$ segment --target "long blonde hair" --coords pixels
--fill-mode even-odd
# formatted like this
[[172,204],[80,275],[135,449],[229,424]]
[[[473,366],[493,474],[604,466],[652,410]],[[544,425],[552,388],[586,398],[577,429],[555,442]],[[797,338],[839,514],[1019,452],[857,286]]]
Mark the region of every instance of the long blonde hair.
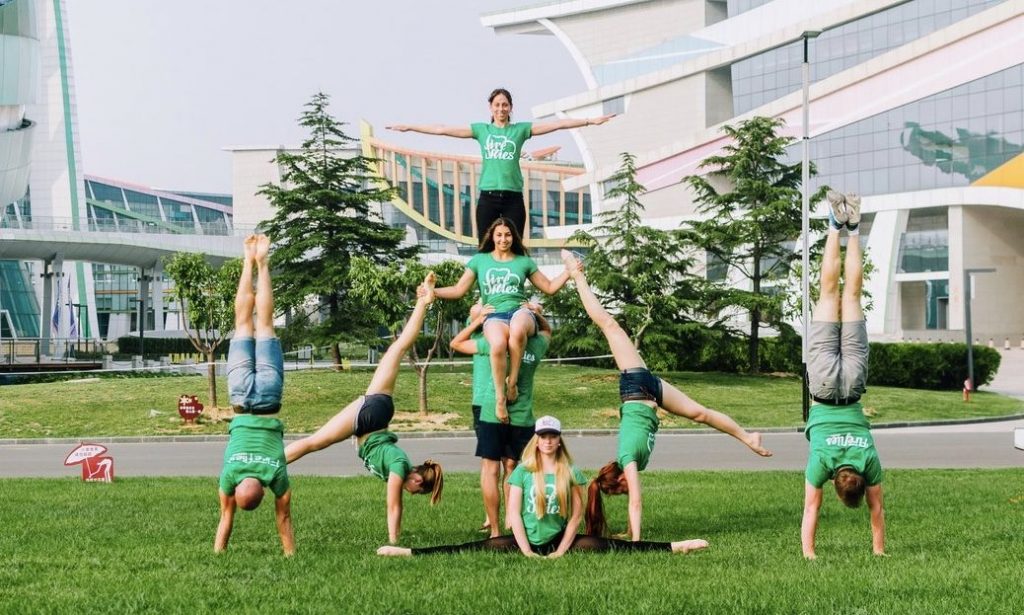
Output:
[[[535,502],[535,513],[538,519],[542,518],[547,514],[546,485],[541,455],[538,449],[538,435],[535,434],[527,444],[521,458],[521,462],[525,469],[533,474]],[[569,516],[571,502],[570,493],[572,477],[572,458],[566,446],[564,439],[559,434],[559,446],[555,453],[556,468],[555,477],[555,485],[559,506],[559,514],[563,519]]]

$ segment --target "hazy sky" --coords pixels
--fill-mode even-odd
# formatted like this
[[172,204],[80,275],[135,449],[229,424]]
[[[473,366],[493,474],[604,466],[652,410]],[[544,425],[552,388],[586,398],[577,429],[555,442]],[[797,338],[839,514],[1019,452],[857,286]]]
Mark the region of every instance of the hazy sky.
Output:
[[[350,123],[346,131],[357,138],[359,118],[369,120],[379,137],[414,148],[459,153],[478,153],[473,141],[385,132],[389,123],[426,123],[465,124],[488,119],[486,96],[496,86],[506,87],[513,93],[516,119],[531,119],[532,106],[585,90],[585,85],[566,50],[553,36],[498,35],[480,24],[480,14],[530,4],[536,0],[290,0],[72,0],[67,3],[84,172],[156,187],[228,192],[231,187],[230,145],[297,145],[305,136],[295,122],[311,95],[320,89],[331,96],[333,116]],[[563,144],[562,159],[577,160],[578,154],[568,134],[560,133],[532,140],[527,149]]]

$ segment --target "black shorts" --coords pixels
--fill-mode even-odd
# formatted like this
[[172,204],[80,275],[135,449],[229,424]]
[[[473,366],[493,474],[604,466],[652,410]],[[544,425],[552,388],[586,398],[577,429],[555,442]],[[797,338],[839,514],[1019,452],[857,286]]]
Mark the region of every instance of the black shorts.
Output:
[[394,405],[392,397],[386,394],[367,394],[357,416],[354,434],[357,437],[387,428],[394,414]]
[[519,460],[526,445],[534,434],[534,428],[527,426],[518,426],[480,421],[477,428],[477,441],[476,456],[493,461],[499,461],[503,459],[510,459]]
[[620,373],[619,389],[621,401],[642,400],[655,401],[659,407],[663,407],[663,394],[661,380],[646,368],[629,368]]
[[484,234],[493,222],[499,217],[503,217],[511,221],[516,227],[516,231],[523,237],[526,219],[526,211],[522,192],[497,190],[482,190],[477,201],[476,218],[478,233],[478,238],[482,241]]

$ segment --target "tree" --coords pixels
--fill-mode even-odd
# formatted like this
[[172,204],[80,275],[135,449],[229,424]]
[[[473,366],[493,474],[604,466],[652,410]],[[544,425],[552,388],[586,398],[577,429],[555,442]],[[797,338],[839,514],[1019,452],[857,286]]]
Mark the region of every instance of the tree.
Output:
[[234,328],[234,302],[242,265],[241,259],[231,259],[215,270],[206,260],[204,254],[190,253],[177,253],[165,261],[164,272],[175,283],[170,295],[179,303],[183,327],[189,340],[196,350],[206,356],[210,405],[216,408],[218,404],[214,352]]
[[[793,273],[793,264],[802,258],[802,253],[793,248],[801,232],[801,163],[785,163],[786,150],[796,139],[777,134],[783,120],[773,118],[755,117],[735,125],[722,128],[731,141],[719,154],[705,158],[700,167],[708,175],[693,175],[683,179],[696,193],[699,212],[705,217],[689,223],[686,233],[693,242],[724,266],[733,279],[717,283],[712,306],[718,311],[734,308],[749,315],[748,348],[748,368],[751,373],[759,372],[759,334],[762,326],[781,326],[785,313],[785,293],[780,291]],[[823,231],[826,223],[821,220],[811,220],[811,231]],[[812,202],[821,201],[828,187],[823,185],[811,198]],[[735,286],[736,277],[749,282],[749,289]]]
[[275,246],[271,258],[274,274],[276,300],[299,322],[308,321],[311,341],[330,346],[335,365],[342,363],[338,341],[354,334],[364,320],[350,297],[352,259],[358,255],[380,265],[416,255],[418,247],[401,247],[404,231],[387,226],[374,207],[393,198],[393,188],[381,186],[375,171],[376,159],[350,153],[355,140],[344,133],[343,126],[327,112],[329,97],[321,92],[312,97],[299,123],[311,132],[298,153],[280,152],[275,159],[282,170],[281,185],[265,184],[258,193],[267,197],[275,209],[275,216],[263,226]]
[[[587,277],[595,293],[628,333],[638,350],[645,349],[648,363],[655,368],[665,368],[676,364],[674,344],[675,330],[680,324],[691,321],[688,316],[699,310],[699,288],[703,281],[690,273],[693,264],[690,247],[681,233],[653,228],[642,224],[641,217],[644,207],[639,198],[647,191],[636,179],[635,156],[623,152],[621,168],[609,179],[616,185],[605,195],[610,202],[621,201],[621,206],[599,214],[599,222],[590,233],[579,231],[571,237],[589,251],[584,260]],[[547,300],[546,307],[557,319],[555,351],[590,353],[604,347],[603,337],[585,316],[575,293],[563,293]]]
[[[352,282],[351,295],[367,318],[386,329],[394,337],[400,333],[411,306],[416,301],[416,288],[423,280],[429,268],[413,259],[378,266],[369,259],[358,257],[352,261]],[[427,372],[433,359],[442,347],[446,347],[454,333],[452,324],[464,321],[474,300],[472,292],[458,300],[437,300],[431,306],[425,324],[431,336],[414,345],[408,354],[408,361],[418,376],[419,410],[423,415],[428,412]],[[437,287],[455,285],[465,269],[465,264],[455,261],[445,261],[432,267],[437,279]]]

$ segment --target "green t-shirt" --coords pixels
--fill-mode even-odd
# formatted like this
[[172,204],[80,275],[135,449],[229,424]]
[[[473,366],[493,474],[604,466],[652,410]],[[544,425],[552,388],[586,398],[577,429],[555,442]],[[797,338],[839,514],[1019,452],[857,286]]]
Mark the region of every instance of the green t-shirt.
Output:
[[[538,518],[536,512],[536,495],[534,489],[534,474],[526,469],[521,463],[515,469],[510,476],[509,483],[523,490],[521,514],[530,545],[542,545],[547,543],[566,527],[569,514],[561,517],[559,501],[556,493],[555,474],[551,473],[545,474],[545,495],[546,511],[542,517]],[[583,474],[574,466],[571,469],[571,485],[585,486],[587,481]],[[571,505],[571,492],[569,501]]]
[[224,461],[219,483],[220,490],[227,495],[234,495],[236,486],[244,479],[251,477],[257,478],[264,487],[269,487],[276,497],[282,497],[290,487],[283,442],[284,426],[280,419],[248,414],[242,414],[233,418],[229,427],[229,439],[224,456]]
[[482,159],[482,168],[478,186],[480,190],[497,190],[522,192],[524,184],[520,164],[523,143],[531,137],[532,123],[528,122],[510,123],[504,129],[491,123],[471,123],[472,136],[480,144]]
[[476,344],[477,351],[472,358],[472,406],[482,406],[488,388],[493,392],[493,380],[490,361],[490,346],[481,332],[470,336]]
[[[507,408],[511,425],[525,427],[533,427],[535,422],[533,411],[533,393],[535,373],[550,345],[550,336],[538,334],[528,338],[521,365],[519,379],[517,383],[518,397],[514,403],[509,404]],[[498,423],[496,415],[496,401],[494,388],[490,370],[488,369],[488,380],[483,386],[481,400],[481,422]],[[478,353],[480,348],[478,343]]]
[[865,478],[867,485],[878,485],[882,480],[882,469],[870,430],[870,426],[863,412],[861,402],[845,406],[830,406],[823,404],[812,405],[804,434],[810,443],[810,451],[805,473],[806,481],[818,489],[833,478],[837,469],[842,466],[850,466]]
[[469,260],[466,267],[475,273],[483,304],[494,306],[496,312],[505,312],[517,310],[528,299],[525,290],[525,281],[539,269],[531,257],[516,254],[510,261],[498,261],[489,253],[478,253]]
[[364,466],[368,471],[382,480],[387,481],[391,473],[396,474],[404,480],[413,468],[406,453],[396,445],[398,439],[397,435],[387,430],[375,432],[369,435],[359,448],[358,453],[359,458],[364,461]]
[[644,470],[648,464],[655,445],[655,435],[659,426],[659,421],[655,409],[643,403],[630,401],[620,404],[620,422],[618,440],[617,461],[623,469],[630,462],[636,462],[638,471]]

